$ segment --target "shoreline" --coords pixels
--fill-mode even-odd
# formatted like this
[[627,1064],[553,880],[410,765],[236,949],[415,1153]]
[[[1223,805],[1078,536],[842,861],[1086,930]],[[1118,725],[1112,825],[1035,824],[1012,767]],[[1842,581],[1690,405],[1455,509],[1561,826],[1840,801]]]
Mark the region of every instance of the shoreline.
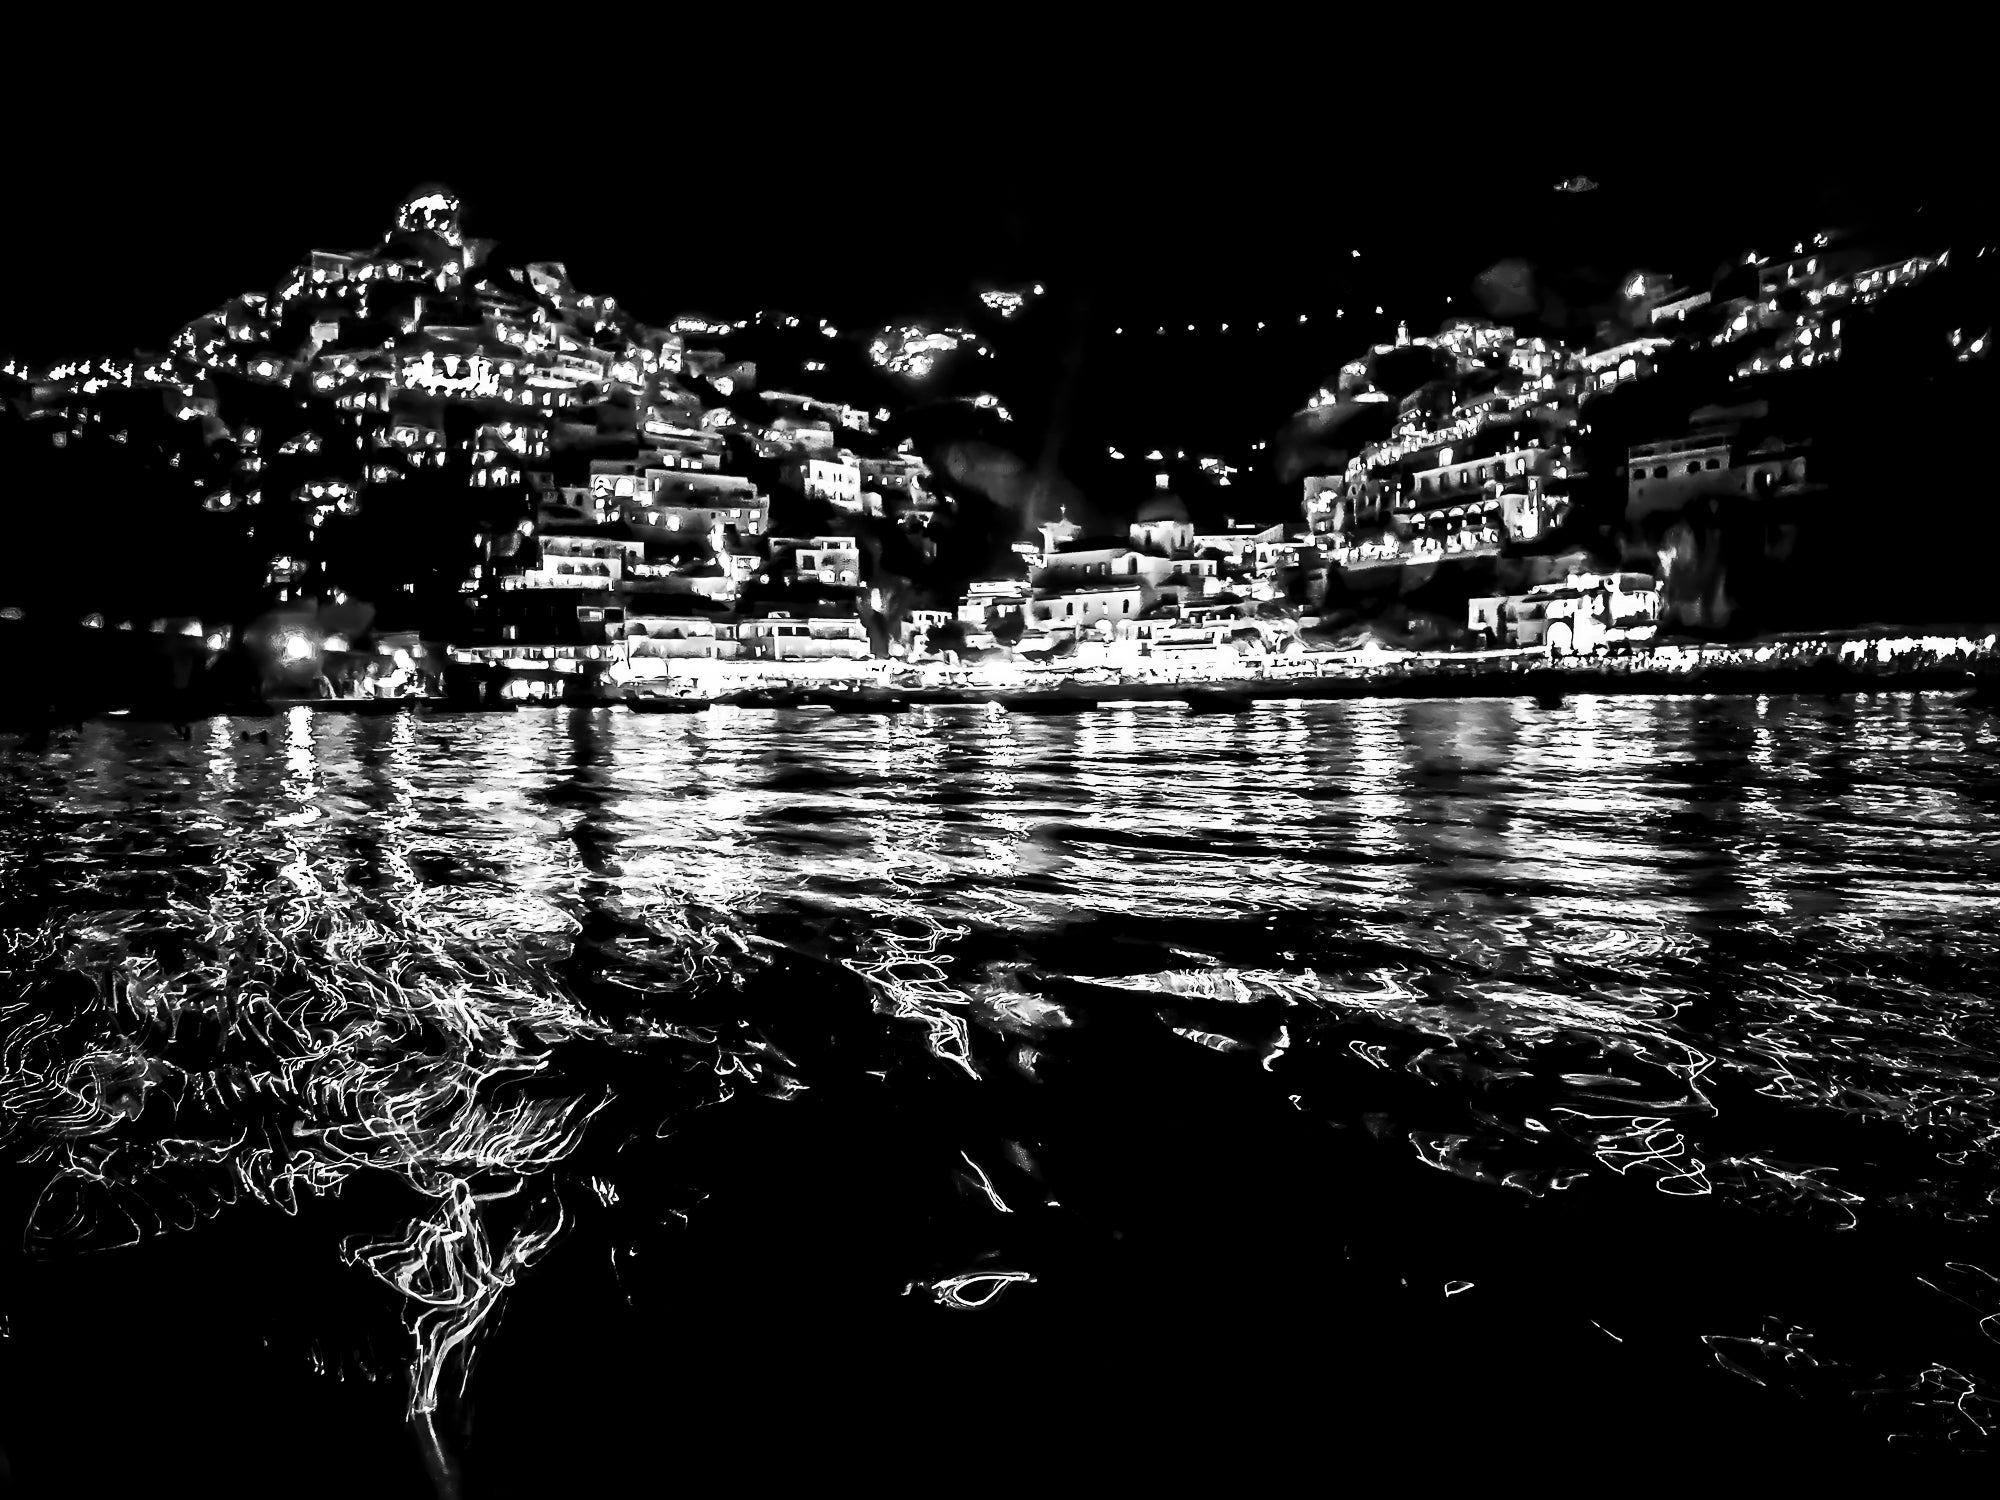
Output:
[[[876,708],[1011,705],[1029,699],[1034,707],[1079,712],[1110,705],[1192,702],[1203,709],[1242,707],[1259,702],[1382,699],[1529,699],[1549,705],[1581,696],[1714,697],[1816,696],[1821,698],[1932,693],[1973,694],[2000,708],[2000,674],[1959,667],[1869,672],[1822,664],[1798,668],[1710,666],[1686,671],[1537,667],[1511,672],[1445,671],[1403,672],[1334,677],[1228,678],[1162,682],[1085,682],[1067,678],[1050,684],[911,688],[799,686],[739,689],[692,701],[707,705],[795,710],[820,707],[865,712]],[[302,707],[318,713],[374,717],[406,712],[452,717],[540,708],[633,709],[623,696],[490,706],[437,698],[294,701],[214,706],[181,714],[154,706],[86,713],[85,722],[124,717],[136,723],[183,726],[216,719],[272,719]],[[35,735],[37,726],[16,721],[0,724],[0,734]]]

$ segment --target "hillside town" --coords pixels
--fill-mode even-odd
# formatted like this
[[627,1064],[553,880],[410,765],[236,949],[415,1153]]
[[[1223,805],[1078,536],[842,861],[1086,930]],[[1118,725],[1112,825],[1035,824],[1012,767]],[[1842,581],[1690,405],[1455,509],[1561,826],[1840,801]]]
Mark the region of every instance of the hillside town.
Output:
[[[826,365],[809,358],[775,387],[741,336],[801,328],[788,312],[733,322],[692,315],[653,327],[574,285],[561,263],[502,266],[490,241],[467,237],[451,191],[427,186],[409,197],[376,247],[314,253],[270,294],[246,293],[185,327],[163,354],[5,371],[22,430],[54,451],[150,444],[159,480],[200,504],[208,562],[247,583],[225,617],[84,618],[83,626],[180,635],[203,651],[258,653],[267,693],[346,698],[432,694],[471,675],[491,703],[720,691],[750,681],[959,682],[1098,672],[1142,680],[1263,674],[1310,656],[1393,646],[1590,659],[1647,649],[1668,628],[1725,626],[1733,606],[1698,517],[1750,503],[1782,517],[1827,489],[1811,432],[1772,413],[1771,380],[1838,364],[1859,311],[1919,288],[1952,265],[1950,249],[1877,263],[1877,248],[1821,234],[1694,291],[1641,271],[1624,287],[1620,323],[1592,349],[1462,316],[1428,337],[1400,331],[1339,368],[1293,420],[1292,445],[1309,453],[1295,521],[1196,523],[1159,449],[1152,497],[1124,524],[1086,528],[1060,503],[1011,518],[1013,540],[957,576],[927,566],[953,531],[977,448],[889,437],[897,412],[786,387]],[[993,355],[977,330],[912,321],[846,335],[822,321],[827,348],[859,346],[882,379],[913,388],[941,358]],[[1429,638],[1397,640],[1381,626],[1383,600],[1423,606]],[[1719,370],[1731,397],[1672,413],[1629,392],[1712,390]],[[1039,286],[986,293],[984,312],[1009,320],[1042,293]],[[1954,327],[1951,360],[1983,361],[1993,333]],[[1005,404],[984,392],[963,402],[971,414],[1006,421]],[[51,607],[3,600],[0,619]]]

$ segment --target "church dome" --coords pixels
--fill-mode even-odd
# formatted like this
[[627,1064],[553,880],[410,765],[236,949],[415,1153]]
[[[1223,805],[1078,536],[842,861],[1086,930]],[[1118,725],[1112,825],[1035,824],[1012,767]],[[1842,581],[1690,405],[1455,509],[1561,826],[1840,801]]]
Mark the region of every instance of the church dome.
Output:
[[1178,496],[1168,492],[1162,492],[1149,498],[1139,506],[1136,516],[1137,523],[1161,522],[1189,523],[1191,519],[1185,504]]

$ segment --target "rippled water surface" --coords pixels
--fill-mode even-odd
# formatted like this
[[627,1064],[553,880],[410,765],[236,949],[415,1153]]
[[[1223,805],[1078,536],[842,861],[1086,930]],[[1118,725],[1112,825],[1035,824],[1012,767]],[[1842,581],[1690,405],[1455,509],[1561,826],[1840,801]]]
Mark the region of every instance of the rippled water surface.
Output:
[[24,1489],[178,1452],[224,1492],[506,1493],[582,1467],[827,1465],[922,1453],[956,1464],[1050,1463],[1088,1433],[1102,1459],[1201,1451],[1250,1462],[1329,1442],[1545,1451],[1588,1441],[1715,1448],[1750,1433],[1816,1450],[1986,1454],[2000,1413],[1996,977],[2000,977],[2000,729],[1935,697],[1858,700],[1584,700],[1554,712],[1503,701],[1268,704],[1235,719],[1154,706],[1038,720],[963,707],[882,719],[723,710],[681,718],[553,708],[497,717],[212,721],[186,743],[144,724],[100,724],[40,757],[0,747],[0,1351],[12,1389],[0,1440]]

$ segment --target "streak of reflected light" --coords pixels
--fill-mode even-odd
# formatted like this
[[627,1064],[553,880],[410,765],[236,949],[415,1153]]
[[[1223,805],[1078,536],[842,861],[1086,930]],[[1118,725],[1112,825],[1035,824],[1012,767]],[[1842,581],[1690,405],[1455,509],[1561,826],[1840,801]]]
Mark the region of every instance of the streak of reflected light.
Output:
[[[1033,1274],[1017,1271],[987,1271],[962,1275],[927,1284],[939,1304],[958,1310],[976,1310],[988,1306],[1011,1285],[1036,1282]],[[915,1290],[918,1283],[907,1290]]]
[[977,1187],[996,1210],[1002,1213],[1014,1212],[1001,1198],[984,1169],[967,1153],[961,1150],[960,1155],[975,1175]]
[[1347,724],[1353,771],[1345,789],[1352,791],[1347,803],[1354,816],[1335,820],[1364,862],[1355,876],[1342,882],[1343,890],[1364,914],[1374,915],[1402,909],[1408,882],[1399,867],[1402,845],[1395,831],[1395,821],[1402,807],[1394,788],[1404,766],[1404,753],[1395,730],[1399,706],[1382,700],[1343,705],[1352,710]]

